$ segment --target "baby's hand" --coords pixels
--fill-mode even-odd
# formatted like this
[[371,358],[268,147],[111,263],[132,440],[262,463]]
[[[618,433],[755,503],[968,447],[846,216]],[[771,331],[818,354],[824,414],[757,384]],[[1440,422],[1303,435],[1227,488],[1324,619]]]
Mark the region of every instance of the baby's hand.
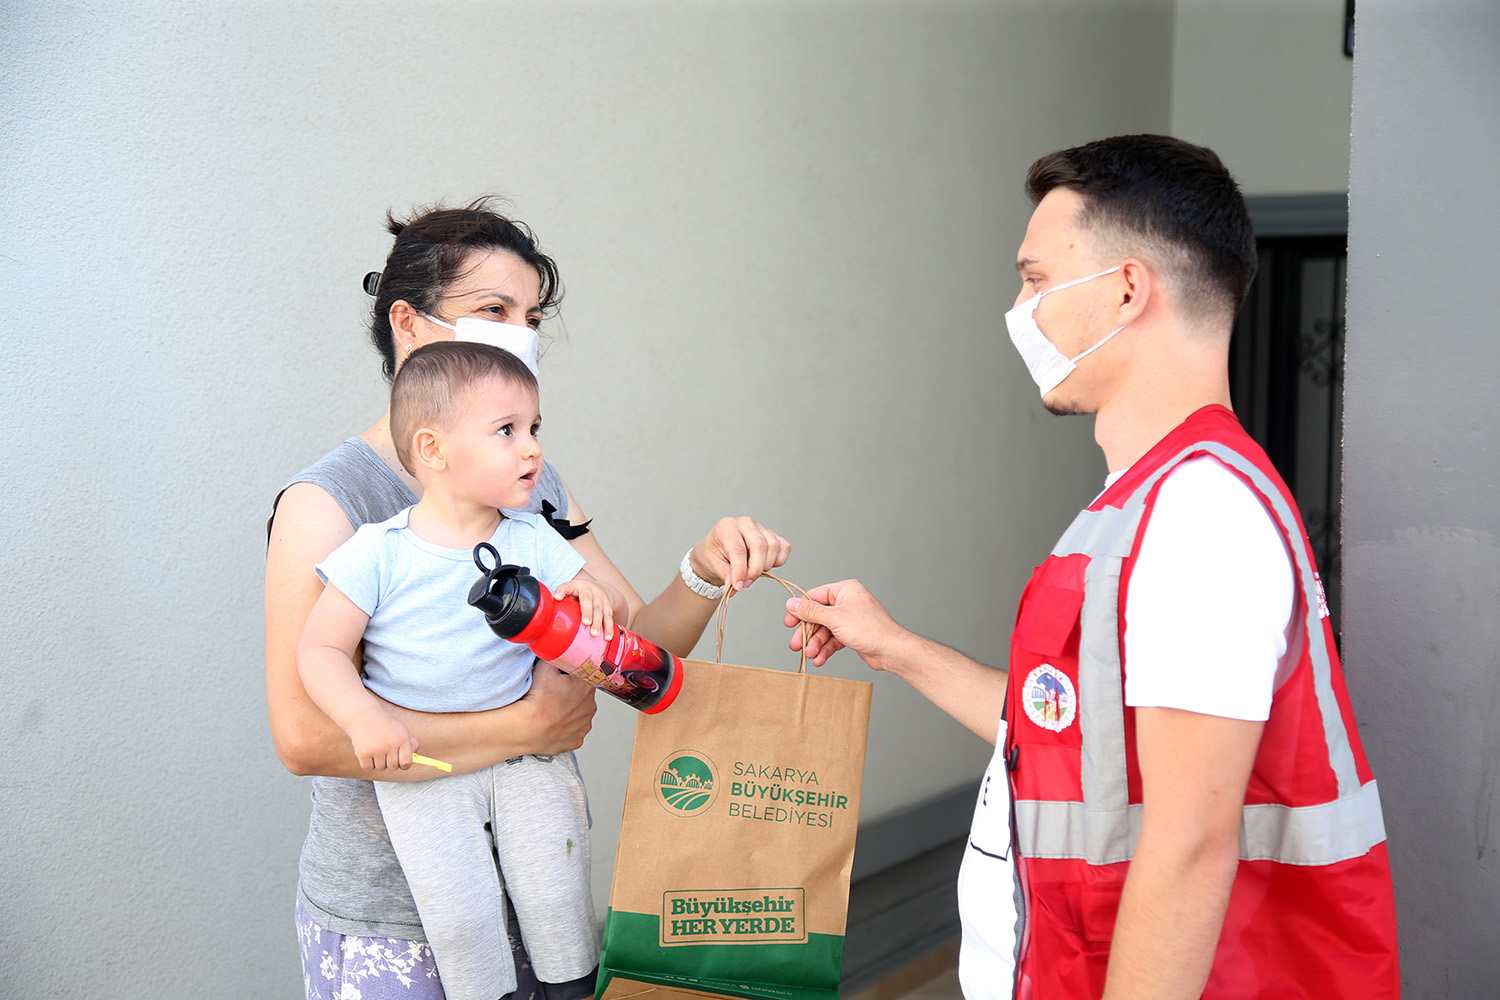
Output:
[[590,634],[596,636],[602,635],[607,639],[613,639],[615,606],[616,600],[613,590],[598,581],[581,574],[556,588],[554,595],[559,598],[573,596],[579,601],[582,611],[582,622],[590,627]]
[[366,770],[405,770],[411,767],[413,753],[419,745],[402,723],[382,708],[376,707],[349,720],[346,731],[350,738],[362,768]]

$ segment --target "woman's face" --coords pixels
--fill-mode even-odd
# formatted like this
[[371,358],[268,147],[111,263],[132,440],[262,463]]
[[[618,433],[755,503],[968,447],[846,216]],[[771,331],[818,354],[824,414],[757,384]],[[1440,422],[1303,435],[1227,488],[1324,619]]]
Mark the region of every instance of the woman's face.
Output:
[[[451,283],[440,298],[433,312],[436,318],[451,324],[460,318],[469,317],[515,325],[538,326],[542,317],[539,301],[541,279],[535,268],[510,252],[496,250],[473,252],[456,281]],[[414,314],[407,324],[393,322],[393,332],[397,338],[397,355],[401,357],[428,343],[454,340],[453,330]]]

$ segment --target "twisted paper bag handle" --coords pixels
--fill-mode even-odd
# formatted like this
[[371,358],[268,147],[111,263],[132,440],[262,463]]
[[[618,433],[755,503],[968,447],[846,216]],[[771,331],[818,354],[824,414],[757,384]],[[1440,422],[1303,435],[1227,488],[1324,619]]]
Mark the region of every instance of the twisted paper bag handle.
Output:
[[[715,613],[715,662],[722,663],[722,647],[729,600],[734,592],[730,587],[726,586]],[[812,636],[815,627],[810,623],[802,621],[803,643],[800,653],[797,673],[805,675],[807,664],[807,644]],[[777,582],[791,594],[795,596],[807,597],[806,592],[800,587],[769,572],[765,572],[761,575]]]

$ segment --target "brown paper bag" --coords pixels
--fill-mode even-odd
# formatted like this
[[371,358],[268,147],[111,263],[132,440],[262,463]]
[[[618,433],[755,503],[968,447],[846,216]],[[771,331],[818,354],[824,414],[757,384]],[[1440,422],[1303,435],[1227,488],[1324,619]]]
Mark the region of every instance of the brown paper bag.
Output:
[[828,1000],[837,997],[872,688],[871,683],[806,674],[804,661],[795,673],[687,659],[682,690],[668,711],[638,718],[598,980],[601,1000],[715,996]]

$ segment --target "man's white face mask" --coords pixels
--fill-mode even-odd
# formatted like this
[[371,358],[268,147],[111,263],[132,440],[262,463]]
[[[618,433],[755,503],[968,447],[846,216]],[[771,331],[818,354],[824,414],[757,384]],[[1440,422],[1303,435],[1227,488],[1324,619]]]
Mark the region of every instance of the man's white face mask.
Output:
[[429,321],[455,331],[455,340],[486,344],[512,353],[523,361],[534,376],[538,376],[537,356],[539,339],[536,329],[525,325],[506,324],[474,317],[463,317],[450,324],[427,314],[421,313]]
[[1004,314],[1010,337],[1043,397],[1063,381],[1076,367],[1077,362],[1100,347],[1126,327],[1119,327],[1086,350],[1072,358],[1065,357],[1041,330],[1034,319],[1034,313],[1042,298],[1051,293],[1121,270],[1118,264],[1106,270],[1061,284],[1040,293],[1017,305]]

